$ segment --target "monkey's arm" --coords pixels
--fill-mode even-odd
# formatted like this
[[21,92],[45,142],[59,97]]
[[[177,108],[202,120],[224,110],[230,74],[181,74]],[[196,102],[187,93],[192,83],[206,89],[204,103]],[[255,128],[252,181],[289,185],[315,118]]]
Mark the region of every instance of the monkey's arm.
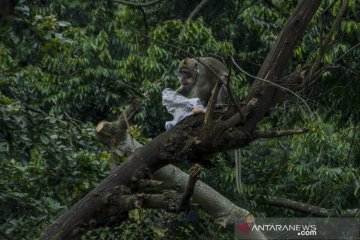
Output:
[[[176,91],[176,93],[180,94],[186,97],[190,97],[188,96],[189,94],[189,92],[187,88],[183,86],[179,87]],[[205,111],[201,108],[195,108],[191,111],[195,114],[198,113],[202,113]]]
[[176,91],[176,93],[180,94],[186,97],[187,97],[187,96],[189,92],[189,91],[186,87],[182,86],[180,86]]

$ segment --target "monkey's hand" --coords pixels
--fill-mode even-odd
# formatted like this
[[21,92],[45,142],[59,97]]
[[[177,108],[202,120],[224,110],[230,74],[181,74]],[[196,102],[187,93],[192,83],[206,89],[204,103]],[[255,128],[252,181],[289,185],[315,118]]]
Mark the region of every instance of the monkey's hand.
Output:
[[192,110],[193,114],[201,113],[204,113],[206,111],[204,110],[199,108],[195,108]]

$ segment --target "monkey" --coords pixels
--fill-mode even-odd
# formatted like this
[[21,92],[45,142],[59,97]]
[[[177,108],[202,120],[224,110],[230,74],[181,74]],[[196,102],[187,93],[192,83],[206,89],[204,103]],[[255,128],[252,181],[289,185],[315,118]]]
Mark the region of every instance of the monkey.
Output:
[[[186,58],[181,61],[178,68],[179,82],[180,80],[181,86],[175,91],[178,93],[186,97],[193,98],[199,98],[201,102],[206,107],[212,94],[212,90],[221,76],[230,74],[227,67],[220,61],[212,57],[201,57],[199,58]],[[243,190],[241,178],[241,149],[235,149],[235,160],[236,182],[236,187],[239,194],[243,194]],[[222,85],[217,98],[216,105],[222,105],[228,103],[228,94],[227,96],[226,86]]]
[[[193,98],[199,98],[201,102],[204,106],[207,106],[213,89],[219,77],[229,74],[226,67],[223,63],[216,59],[211,57],[201,57],[199,58],[186,58],[181,61],[178,68],[179,80],[181,84],[180,88],[177,89],[176,92],[186,97]],[[227,103],[227,99],[226,90],[225,86],[222,86],[217,97],[216,105],[222,105]]]

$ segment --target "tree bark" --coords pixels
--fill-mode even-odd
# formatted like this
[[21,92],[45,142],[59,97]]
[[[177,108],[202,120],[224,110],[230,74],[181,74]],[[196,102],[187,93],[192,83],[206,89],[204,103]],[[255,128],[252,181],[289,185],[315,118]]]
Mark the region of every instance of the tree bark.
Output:
[[[221,114],[221,119],[214,120],[211,124],[204,125],[204,114],[196,114],[185,119],[172,129],[159,135],[142,148],[135,151],[123,164],[118,167],[94,189],[56,220],[53,224],[46,228],[40,239],[79,239],[84,232],[91,228],[106,226],[123,221],[127,213],[123,211],[122,207],[110,201],[122,195],[124,191],[122,187],[127,185],[134,175],[146,167],[153,172],[169,163],[174,163],[186,159],[196,162],[203,161],[219,151],[236,148],[240,148],[250,143],[253,138],[252,133],[258,123],[276,102],[279,94],[285,94],[282,89],[278,89],[257,79],[251,88],[244,108],[248,108],[246,119],[241,119],[238,114],[229,118],[225,113]],[[257,77],[280,83],[280,79],[287,67],[296,45],[300,40],[305,29],[320,4],[320,0],[308,1],[304,0],[299,3],[291,17],[286,24],[264,62]]]

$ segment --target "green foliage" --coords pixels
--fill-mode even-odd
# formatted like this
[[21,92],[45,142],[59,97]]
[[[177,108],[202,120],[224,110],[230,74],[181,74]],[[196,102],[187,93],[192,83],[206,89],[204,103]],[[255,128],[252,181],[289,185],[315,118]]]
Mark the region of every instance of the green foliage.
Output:
[[51,117],[40,111],[24,106],[18,102],[12,102],[2,106],[0,113],[0,122],[2,126],[0,134],[1,184],[0,198],[2,212],[1,217],[1,229],[19,239],[35,239],[46,224],[96,185],[106,175],[105,164],[99,160],[99,151],[94,138],[94,126],[90,124],[80,124],[75,120],[62,117]]

